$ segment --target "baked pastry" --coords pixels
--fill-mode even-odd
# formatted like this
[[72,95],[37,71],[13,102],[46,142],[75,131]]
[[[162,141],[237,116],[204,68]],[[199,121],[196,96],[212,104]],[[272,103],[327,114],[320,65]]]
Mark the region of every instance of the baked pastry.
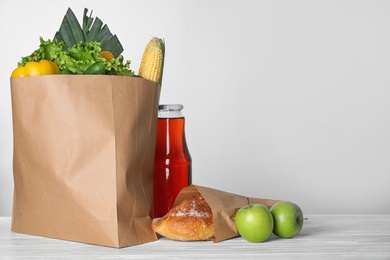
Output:
[[173,208],[163,217],[153,219],[152,224],[152,229],[157,233],[170,239],[184,241],[205,240],[209,240],[214,237],[213,220],[213,215],[211,209],[200,193],[189,197]]

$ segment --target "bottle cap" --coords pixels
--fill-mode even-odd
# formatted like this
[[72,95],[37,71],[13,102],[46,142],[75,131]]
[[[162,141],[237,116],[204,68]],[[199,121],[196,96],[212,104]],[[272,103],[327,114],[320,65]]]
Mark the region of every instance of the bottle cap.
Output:
[[159,106],[159,110],[163,110],[176,111],[181,111],[183,109],[183,105],[181,104],[162,104],[160,105]]
[[183,105],[181,104],[161,104],[163,105],[159,105],[158,116],[160,118],[180,118],[184,117],[181,111],[183,109]]

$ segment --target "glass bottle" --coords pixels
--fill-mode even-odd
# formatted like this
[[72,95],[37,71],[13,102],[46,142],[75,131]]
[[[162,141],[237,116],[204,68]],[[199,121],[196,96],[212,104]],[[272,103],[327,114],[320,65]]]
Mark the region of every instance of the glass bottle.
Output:
[[155,153],[154,176],[154,218],[163,217],[172,207],[176,197],[182,188],[189,186],[192,182],[192,160],[187,145],[185,135],[185,119],[181,111],[184,105],[178,104],[171,104],[169,105],[160,105],[158,113],[157,134],[156,148]]

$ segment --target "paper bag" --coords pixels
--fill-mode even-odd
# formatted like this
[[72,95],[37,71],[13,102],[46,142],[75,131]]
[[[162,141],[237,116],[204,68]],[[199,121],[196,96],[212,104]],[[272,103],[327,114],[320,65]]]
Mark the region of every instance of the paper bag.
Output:
[[223,191],[197,185],[191,185],[181,190],[181,191],[176,198],[174,205],[175,206],[190,196],[200,193],[212,210],[213,216],[213,225],[215,237],[211,240],[218,242],[235,237],[239,235],[235,225],[234,218],[237,211],[242,207],[248,204],[248,199],[251,204],[263,204],[269,208],[280,200],[257,198],[250,198]]
[[14,194],[12,218],[12,231],[22,233],[115,247],[122,247],[149,242],[158,239],[151,228],[153,172],[157,117],[160,90],[160,86],[154,82],[134,77],[95,75],[51,75],[11,79],[11,85],[14,145]]

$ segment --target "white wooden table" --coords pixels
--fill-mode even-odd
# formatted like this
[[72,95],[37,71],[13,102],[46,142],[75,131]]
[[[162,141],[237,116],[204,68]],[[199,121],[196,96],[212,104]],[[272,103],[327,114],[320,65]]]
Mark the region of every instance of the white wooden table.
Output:
[[10,232],[10,225],[11,219],[7,217],[0,217],[0,259],[156,259],[253,259],[390,259],[390,215],[306,215],[308,219],[299,235],[291,239],[281,239],[272,235],[268,241],[263,243],[250,243],[239,237],[218,243],[208,242],[183,242],[171,241],[163,238],[155,242],[119,249],[26,235]]

